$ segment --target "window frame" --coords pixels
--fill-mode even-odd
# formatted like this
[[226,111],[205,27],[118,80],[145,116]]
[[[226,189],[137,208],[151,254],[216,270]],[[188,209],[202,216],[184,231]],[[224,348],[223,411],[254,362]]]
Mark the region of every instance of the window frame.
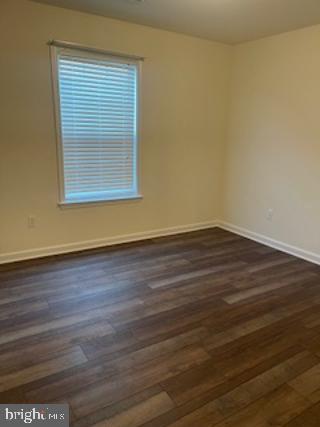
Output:
[[[141,186],[140,136],[141,130],[141,71],[143,58],[120,54],[93,48],[86,47],[66,42],[50,42],[51,71],[54,109],[54,115],[56,134],[56,141],[58,189],[58,206],[62,207],[78,207],[90,205],[101,205],[101,204],[142,199]],[[64,158],[60,101],[59,78],[59,53],[61,49],[73,50],[85,58],[113,58],[120,62],[135,64],[137,72],[136,85],[136,121],[136,136],[133,149],[134,151],[134,167],[135,193],[126,195],[117,195],[114,197],[108,197],[99,199],[77,200],[66,200],[65,189]]]

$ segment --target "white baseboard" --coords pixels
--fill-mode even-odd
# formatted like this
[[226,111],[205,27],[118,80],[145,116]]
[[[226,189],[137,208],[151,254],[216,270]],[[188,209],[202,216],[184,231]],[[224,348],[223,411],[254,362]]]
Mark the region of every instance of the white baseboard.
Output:
[[161,229],[151,230],[150,231],[117,236],[109,238],[105,238],[93,240],[53,246],[8,253],[0,254],[0,264],[4,264],[8,263],[54,255],[64,254],[74,252],[90,249],[94,249],[117,244],[138,241],[158,237],[190,232],[199,230],[212,228],[217,226],[217,221],[212,221],[210,222],[206,222],[173,227]]
[[302,249],[274,239],[273,239],[261,234],[253,232],[247,229],[222,221],[218,221],[217,226],[223,229],[245,237],[273,248],[297,257],[306,260],[315,264],[320,265],[320,255],[316,253],[308,251]]
[[258,242],[289,254],[316,264],[320,266],[320,255],[285,243],[251,231],[247,229],[222,221],[212,221],[173,227],[153,230],[137,233],[93,240],[53,246],[8,253],[0,254],[0,264],[3,264],[54,255],[64,254],[74,252],[125,243],[144,240],[146,239],[172,235],[206,229],[218,227]]

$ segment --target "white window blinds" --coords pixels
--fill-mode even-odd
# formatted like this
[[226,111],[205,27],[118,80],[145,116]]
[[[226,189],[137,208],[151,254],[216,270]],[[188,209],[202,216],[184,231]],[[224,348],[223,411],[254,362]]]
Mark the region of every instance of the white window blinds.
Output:
[[63,202],[70,203],[128,198],[137,196],[137,98],[138,62],[121,58],[83,52],[71,49],[58,48],[56,52],[61,148],[61,164],[63,184]]

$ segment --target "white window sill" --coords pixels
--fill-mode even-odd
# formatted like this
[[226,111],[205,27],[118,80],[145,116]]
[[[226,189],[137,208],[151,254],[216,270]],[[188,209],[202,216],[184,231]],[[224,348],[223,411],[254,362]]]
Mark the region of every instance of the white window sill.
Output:
[[86,200],[81,201],[77,200],[73,201],[63,201],[58,203],[58,206],[63,209],[66,208],[73,208],[86,207],[99,206],[105,204],[124,202],[132,201],[136,200],[140,200],[144,197],[143,196],[139,194],[135,195],[129,196],[121,196],[113,198],[97,200],[92,200],[84,201]]

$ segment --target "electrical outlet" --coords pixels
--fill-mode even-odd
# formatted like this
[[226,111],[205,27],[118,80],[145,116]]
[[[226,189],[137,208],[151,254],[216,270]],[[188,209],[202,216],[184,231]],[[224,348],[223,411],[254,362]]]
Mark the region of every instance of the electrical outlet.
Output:
[[28,226],[28,228],[35,228],[36,222],[35,217],[33,216],[28,216],[27,222]]
[[271,208],[269,208],[267,212],[267,219],[268,221],[272,221],[273,219],[274,214],[274,210]]

